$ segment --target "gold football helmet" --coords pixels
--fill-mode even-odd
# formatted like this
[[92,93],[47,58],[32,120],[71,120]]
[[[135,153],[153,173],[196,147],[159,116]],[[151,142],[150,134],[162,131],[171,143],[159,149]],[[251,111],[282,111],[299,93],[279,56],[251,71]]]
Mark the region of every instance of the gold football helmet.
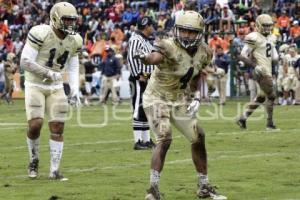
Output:
[[204,29],[204,22],[203,18],[198,12],[192,11],[185,11],[176,16],[174,28],[173,30],[175,39],[183,48],[187,49],[191,47],[198,47],[201,42],[202,36]]
[[258,31],[259,32],[264,35],[266,36],[270,34],[272,30],[273,26],[273,21],[271,16],[267,14],[262,14],[258,16],[256,20],[256,24],[255,24]]
[[56,29],[63,31],[66,34],[72,34],[72,35],[76,34],[77,25],[78,15],[75,7],[71,4],[67,2],[61,2],[57,3],[51,8],[50,13],[50,25]]

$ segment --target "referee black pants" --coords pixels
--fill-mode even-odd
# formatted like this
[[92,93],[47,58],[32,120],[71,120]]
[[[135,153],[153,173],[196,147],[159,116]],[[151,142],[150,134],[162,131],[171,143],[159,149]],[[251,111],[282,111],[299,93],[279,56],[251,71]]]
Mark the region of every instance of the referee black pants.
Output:
[[132,98],[133,116],[133,130],[139,130],[144,131],[149,130],[149,126],[148,121],[145,114],[143,107],[143,99],[142,97],[147,85],[147,82],[143,82],[135,79],[132,77],[129,78]]

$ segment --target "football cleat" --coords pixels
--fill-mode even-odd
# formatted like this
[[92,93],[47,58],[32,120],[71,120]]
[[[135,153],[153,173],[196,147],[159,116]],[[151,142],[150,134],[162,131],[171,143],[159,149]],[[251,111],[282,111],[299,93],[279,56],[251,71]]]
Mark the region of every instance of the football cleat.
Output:
[[241,118],[239,118],[236,122],[239,127],[244,130],[248,129],[247,128],[246,124],[246,120]]
[[271,131],[279,131],[280,129],[276,127],[273,123],[269,123],[271,124],[267,124],[266,129],[266,130]]
[[198,186],[197,195],[199,198],[211,198],[213,200],[227,200],[227,197],[224,196],[217,193],[216,188],[215,186],[211,186],[210,184],[206,184],[204,185]]
[[38,176],[38,172],[39,160],[37,159],[33,159],[32,162],[29,163],[28,170],[28,177],[33,179],[37,177]]
[[67,181],[68,181],[68,178],[64,177],[59,171],[52,171],[54,172],[50,172],[49,177],[50,180]]
[[161,200],[161,196],[159,190],[158,191],[158,186],[151,186],[147,191],[147,193],[145,199],[146,200]]
[[145,144],[145,146],[149,149],[153,149],[157,146],[156,145],[151,138],[149,142],[148,140]]
[[142,141],[138,140],[139,141],[135,143],[133,149],[136,150],[147,150],[148,148]]

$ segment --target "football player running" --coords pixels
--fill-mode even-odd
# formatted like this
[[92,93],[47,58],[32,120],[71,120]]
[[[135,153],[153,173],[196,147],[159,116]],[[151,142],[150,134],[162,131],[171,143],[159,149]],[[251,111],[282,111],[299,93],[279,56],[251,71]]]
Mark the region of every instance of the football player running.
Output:
[[272,63],[278,61],[278,54],[276,50],[270,34],[273,26],[273,22],[271,16],[266,14],[262,14],[257,17],[256,21],[256,25],[257,31],[249,34],[245,37],[245,44],[240,55],[238,55],[238,59],[244,62],[249,66],[254,67],[253,74],[254,78],[258,86],[258,90],[257,95],[253,102],[248,104],[246,110],[243,114],[237,121],[237,123],[242,129],[246,129],[246,121],[248,118],[260,104],[262,104],[266,101],[267,122],[266,126],[268,130],[272,130],[276,129],[276,128],[273,122],[273,109],[275,97],[275,92],[273,88],[272,67]]
[[35,179],[38,175],[39,155],[39,138],[45,112],[48,116],[48,123],[50,134],[49,147],[50,145],[50,168],[49,179],[62,181],[67,180],[59,171],[60,162],[62,157],[63,147],[63,139],[64,123],[68,109],[68,102],[63,89],[62,73],[66,70],[69,77],[69,82],[71,89],[71,95],[73,102],[78,100],[79,76],[79,66],[78,53],[82,47],[82,39],[80,35],[76,33],[76,25],[78,17],[76,9],[72,4],[65,2],[61,2],[55,4],[50,11],[50,25],[39,25],[32,27],[28,34],[27,40],[21,55],[21,65],[25,71],[25,104],[28,123],[27,141],[29,152],[30,162],[28,168],[28,176]]
[[158,188],[160,177],[164,164],[166,155],[172,141],[172,136],[171,123],[191,142],[192,158],[199,178],[197,194],[199,198],[228,199],[217,193],[215,188],[209,184],[207,172],[207,155],[205,145],[205,137],[203,129],[198,125],[196,116],[200,103],[200,93],[197,89],[198,76],[202,70],[211,64],[212,56],[212,51],[206,44],[202,42],[202,37],[204,29],[204,22],[202,16],[198,13],[194,11],[184,11],[177,16],[173,30],[174,37],[158,39],[154,44],[155,50],[151,53],[136,52],[135,58],[139,59],[146,64],[153,64],[157,66],[152,74],[147,87],[143,96],[143,106],[151,128],[156,135],[157,145],[153,151],[150,174],[150,187],[147,191],[145,200],[160,200],[161,196]]

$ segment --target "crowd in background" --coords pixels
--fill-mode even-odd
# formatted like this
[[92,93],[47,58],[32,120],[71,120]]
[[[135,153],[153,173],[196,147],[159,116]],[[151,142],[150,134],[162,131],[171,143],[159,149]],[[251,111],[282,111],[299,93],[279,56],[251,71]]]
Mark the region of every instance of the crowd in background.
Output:
[[[185,9],[192,9],[198,11],[203,16],[206,26],[205,39],[209,46],[215,50],[219,49],[218,55],[226,55],[226,65],[220,61],[214,62],[224,68],[226,74],[230,67],[233,74],[232,89],[231,94],[236,95],[242,95],[242,86],[246,94],[249,90],[247,80],[249,77],[249,71],[241,66],[230,56],[233,49],[243,47],[243,37],[255,29],[255,20],[258,14],[268,11],[273,18],[275,26],[272,34],[277,41],[278,47],[283,43],[295,43],[300,49],[300,28],[299,24],[300,16],[300,0],[274,0],[273,5],[272,1],[254,0],[207,0],[185,1],[175,0],[171,1],[165,0],[138,0],[133,1],[123,0],[90,0],[86,1],[76,0],[70,0],[69,2],[75,5],[79,14],[78,27],[78,31],[84,39],[83,51],[88,54],[88,58],[92,60],[96,67],[99,62],[105,58],[107,53],[106,48],[110,47],[121,61],[123,67],[126,68],[126,57],[127,43],[132,33],[135,29],[137,20],[143,16],[151,16],[156,23],[155,29],[156,35],[170,33],[177,14]],[[22,0],[2,1],[0,0],[0,64],[5,61],[8,53],[13,52],[16,56],[15,62],[17,62],[26,39],[28,32],[32,26],[45,23],[49,25],[49,12],[53,4],[58,1],[48,0]]]

